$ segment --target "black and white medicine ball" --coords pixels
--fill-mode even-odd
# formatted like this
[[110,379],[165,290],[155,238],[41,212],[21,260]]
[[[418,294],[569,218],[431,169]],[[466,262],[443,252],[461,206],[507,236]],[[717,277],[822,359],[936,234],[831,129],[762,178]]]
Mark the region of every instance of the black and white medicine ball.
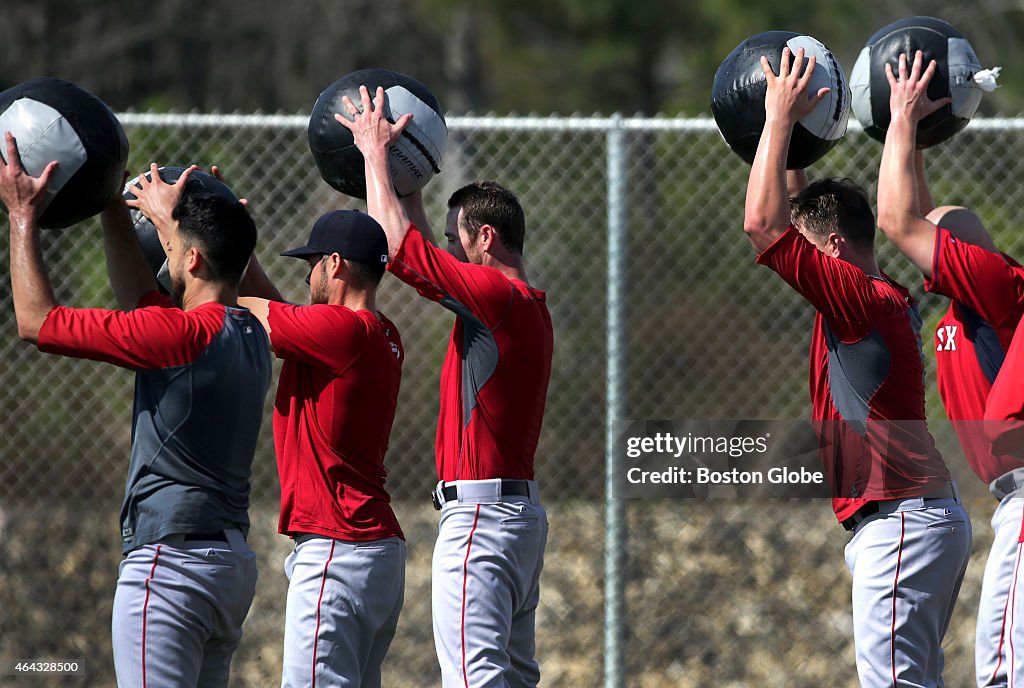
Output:
[[854,114],[871,137],[883,142],[890,120],[890,91],[884,65],[891,64],[896,75],[900,53],[908,55],[908,70],[918,49],[922,51],[926,66],[931,59],[936,60],[937,68],[928,86],[928,97],[933,100],[950,96],[953,102],[919,121],[917,132],[917,148],[926,148],[945,141],[965,127],[978,108],[984,90],[972,79],[982,69],[971,46],[961,33],[945,21],[931,17],[913,16],[896,21],[875,33],[862,50],[851,73],[851,82]]
[[850,97],[845,76],[839,63],[824,45],[810,36],[784,31],[770,31],[754,35],[741,42],[725,59],[716,71],[712,92],[712,111],[720,133],[732,150],[748,163],[752,164],[766,119],[765,104],[767,84],[760,62],[761,56],[766,56],[775,74],[779,73],[783,48],[788,46],[795,58],[797,50],[803,47],[806,60],[814,55],[816,63],[808,88],[808,94],[814,94],[824,86],[832,89],[819,104],[794,126],[787,162],[788,169],[804,168],[818,160],[834,146],[846,132]]
[[[50,182],[44,207],[39,219],[40,226],[46,228],[63,228],[98,214],[118,194],[129,152],[129,145],[121,124],[107,105],[94,95],[71,82],[51,77],[37,77],[0,93],[0,135],[9,130],[15,137],[22,162],[28,174],[39,176],[50,161],[57,160],[59,165]],[[6,161],[6,145],[0,145],[0,153]]]
[[[169,291],[170,283],[166,255],[155,226],[139,209],[131,208],[130,212],[135,232],[144,255],[153,274],[164,289]],[[236,202],[238,198],[226,184],[209,174],[196,170],[190,176],[184,190],[184,194],[200,192],[213,193]],[[167,166],[158,168],[160,177],[165,183],[174,184],[187,168],[179,166]],[[134,188],[140,188],[139,175],[127,182],[121,192],[126,201],[135,199]],[[146,172],[145,177],[151,180],[150,173]]]
[[361,109],[360,85],[366,85],[372,99],[378,86],[385,89],[385,115],[391,123],[406,113],[413,113],[413,119],[389,151],[390,170],[398,196],[406,196],[420,189],[435,175],[439,173],[447,142],[447,128],[442,109],[437,99],[424,84],[403,74],[379,68],[370,68],[353,72],[333,83],[320,94],[310,116],[307,133],[309,147],[322,177],[330,186],[347,195],[366,198],[364,163],[362,155],[355,145],[351,133],[333,117],[339,113],[352,120],[341,99],[346,95]]

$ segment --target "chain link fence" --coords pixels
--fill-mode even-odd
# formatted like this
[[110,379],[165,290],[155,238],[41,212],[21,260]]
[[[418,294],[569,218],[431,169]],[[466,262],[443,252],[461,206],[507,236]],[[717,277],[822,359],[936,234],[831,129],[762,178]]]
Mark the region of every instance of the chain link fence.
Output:
[[[526,258],[531,282],[548,292],[556,339],[552,377],[537,467],[551,523],[538,625],[538,650],[546,686],[595,686],[602,682],[603,645],[608,207],[608,135],[616,127],[623,137],[625,203],[622,410],[625,419],[807,418],[807,352],[813,312],[770,271],[756,266],[741,227],[747,166],[727,150],[710,120],[643,120],[452,118],[445,171],[426,188],[427,211],[439,231],[448,194],[472,179],[495,179],[517,192],[527,212]],[[622,628],[616,630],[624,686],[855,686],[848,579],[841,551],[847,539],[826,501],[636,500],[623,505]],[[17,340],[6,259],[0,264],[0,660],[43,658],[82,660],[86,671],[62,685],[111,685],[110,613],[120,548],[117,519],[128,460],[133,374],[106,365],[45,355]],[[287,299],[306,301],[305,266],[276,255],[304,240],[314,219],[329,208],[361,206],[325,186],[311,161],[302,117],[122,114],[132,146],[130,170],[140,172],[150,163],[221,165],[234,191],[247,198],[260,230],[259,257]],[[439,371],[453,316],[390,277],[381,288],[380,308],[400,327],[407,350],[402,390],[388,458],[389,487],[409,542],[408,583],[402,621],[383,671],[387,687],[438,684],[431,632],[429,574],[437,518],[430,504]],[[975,207],[1004,251],[1024,256],[1016,209],[1024,204],[1024,188],[1015,183],[1024,154],[1024,124],[1019,119],[977,122],[927,155],[935,200]],[[254,468],[251,541],[260,556],[260,584],[233,667],[232,686],[273,686],[279,679],[286,579],[281,568],[290,542],[276,533],[279,494],[270,425],[271,393]],[[59,300],[67,305],[112,307],[97,219],[66,230],[44,232],[43,251]],[[981,496],[967,503],[975,520],[975,553],[947,639],[947,685],[969,685],[973,674],[973,629],[994,501]],[[873,198],[881,145],[853,129],[810,175],[848,176],[866,185]],[[923,306],[931,417],[942,419],[927,342],[945,304],[921,291],[919,275],[881,239],[880,261],[889,274],[910,287]],[[951,467],[963,466],[954,444],[944,442]],[[18,679],[0,676],[0,685],[22,685]]]

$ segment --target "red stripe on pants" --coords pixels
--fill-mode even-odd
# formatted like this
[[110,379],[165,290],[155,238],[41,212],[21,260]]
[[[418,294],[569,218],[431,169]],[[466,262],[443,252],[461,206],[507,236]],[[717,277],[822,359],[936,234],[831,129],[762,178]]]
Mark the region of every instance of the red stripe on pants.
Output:
[[330,552],[327,561],[324,566],[317,608],[316,627],[314,637],[314,644],[312,656],[312,671],[311,688],[315,688],[316,684],[316,670],[317,648],[321,618],[321,605],[326,582],[328,568],[333,558],[336,542],[332,539]]
[[477,525],[481,505],[477,504],[473,525],[469,535],[464,565],[463,593],[462,598],[461,634],[462,650],[462,664],[465,687],[469,687],[466,659],[465,628],[466,594],[468,575],[468,561],[473,538]]
[[[1004,657],[1003,649],[1006,636],[1006,628],[1007,612],[1009,608],[1011,596],[1015,596],[1017,575],[1019,569],[1021,552],[1020,543],[1024,543],[1024,517],[1022,517],[1018,540],[1017,556],[1015,564],[1014,576],[1010,591],[1008,592],[1001,624],[1001,630],[999,643],[997,651],[997,664],[989,683],[993,682],[998,674],[1000,668]],[[1012,666],[1008,668],[1008,681],[1012,683]],[[1012,636],[1011,638],[1011,651],[1012,649]]]
[[898,579],[900,570],[905,531],[905,513],[901,511],[901,537],[899,545],[896,570],[893,587],[892,615],[891,632],[891,654],[893,687],[897,688],[896,665],[896,639],[895,635],[896,621],[896,606]]
[[[1013,640],[1013,633],[1016,590],[1021,558],[1021,547],[1019,543],[1012,585],[1008,601],[1010,608],[1010,624],[1009,628],[1010,648],[1010,654],[1015,660],[1010,662],[1007,668],[1008,680],[1008,686],[1012,688],[1014,681],[1014,665],[1016,662],[1015,650]],[[1005,622],[1005,613],[1004,615],[1004,624]]]
[[1007,613],[1009,609],[1010,600],[1015,588],[1016,575],[1017,567],[1019,567],[1020,555],[1020,544],[1018,547],[1017,560],[1015,566],[1014,582],[1010,585],[1012,590],[1008,591],[1002,619],[999,644],[997,650],[997,664],[992,676],[989,680],[989,684],[993,682],[997,676],[1003,660],[1003,650],[1006,634],[1006,627]]
[[146,636],[148,604],[150,596],[150,582],[154,577],[162,545],[158,545],[154,556],[153,563],[149,577],[145,580],[145,587],[146,591],[142,617],[142,659],[142,687],[146,688],[147,684],[146,673]]

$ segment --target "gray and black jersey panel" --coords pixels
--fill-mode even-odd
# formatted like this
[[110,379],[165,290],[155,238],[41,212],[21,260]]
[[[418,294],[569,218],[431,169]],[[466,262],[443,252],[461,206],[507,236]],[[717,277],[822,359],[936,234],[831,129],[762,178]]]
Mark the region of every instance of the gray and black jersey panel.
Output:
[[1005,358],[1006,353],[995,329],[976,312],[957,300],[956,305],[960,311],[961,319],[965,329],[965,337],[972,342],[979,367],[990,384],[994,383]]
[[457,342],[461,363],[462,387],[462,423],[464,428],[469,425],[480,391],[497,369],[499,360],[499,353],[496,339],[491,330],[465,305],[450,296],[441,299],[440,304],[457,315],[462,325],[462,333],[461,342]]
[[136,378],[132,454],[121,523],[124,552],[174,533],[207,533],[235,527],[247,532],[251,466],[262,421],[264,401],[271,379],[271,363],[267,335],[259,322],[243,309],[226,308],[223,327],[193,361],[183,366],[138,371]]

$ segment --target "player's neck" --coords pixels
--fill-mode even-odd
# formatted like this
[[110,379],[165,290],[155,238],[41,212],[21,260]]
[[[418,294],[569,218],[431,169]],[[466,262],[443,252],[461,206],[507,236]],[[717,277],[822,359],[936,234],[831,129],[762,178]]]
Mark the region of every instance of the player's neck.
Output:
[[183,295],[181,307],[185,312],[205,304],[213,302],[219,303],[225,306],[237,306],[238,288],[217,282],[194,281]]
[[841,257],[870,276],[880,277],[882,275],[873,251],[869,254],[862,254],[852,251],[846,251]]
[[490,253],[484,253],[482,264],[496,269],[509,279],[515,279],[528,283],[522,256],[518,254],[506,252],[504,256],[498,257]]
[[375,313],[377,312],[376,306],[375,291],[359,291],[351,289],[346,289],[330,300],[330,303],[344,306],[354,311],[365,310]]
[[873,256],[868,259],[864,260],[863,263],[858,265],[864,272],[870,276],[881,277],[882,275],[881,271],[877,263],[877,261]]

